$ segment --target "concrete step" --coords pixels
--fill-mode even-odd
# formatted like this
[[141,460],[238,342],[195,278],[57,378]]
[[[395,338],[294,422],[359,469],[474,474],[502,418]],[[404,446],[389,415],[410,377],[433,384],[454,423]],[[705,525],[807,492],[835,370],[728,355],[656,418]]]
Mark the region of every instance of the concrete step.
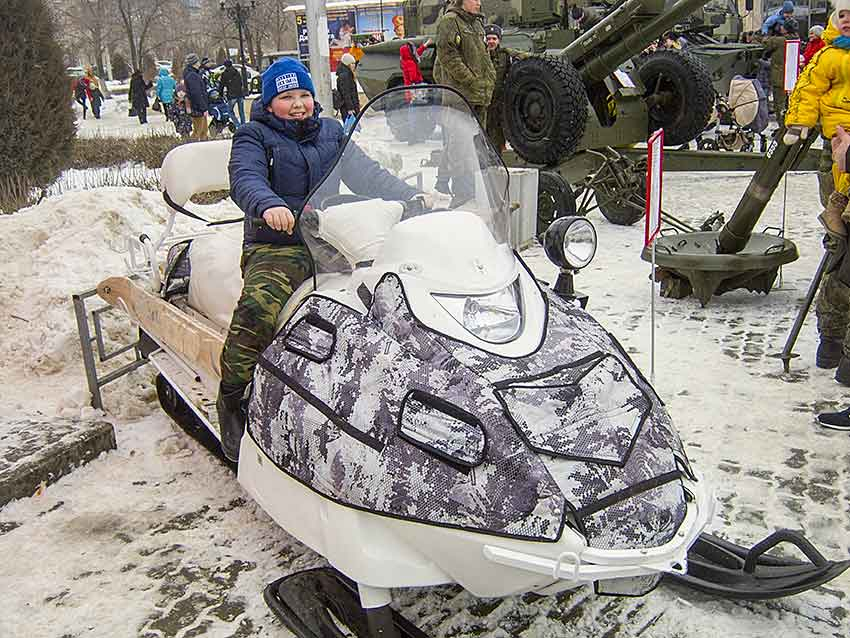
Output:
[[40,487],[51,484],[80,466],[95,458],[102,452],[117,448],[113,424],[103,420],[58,419],[46,419],[42,417],[24,418],[0,421],[0,508],[14,499],[32,496]]

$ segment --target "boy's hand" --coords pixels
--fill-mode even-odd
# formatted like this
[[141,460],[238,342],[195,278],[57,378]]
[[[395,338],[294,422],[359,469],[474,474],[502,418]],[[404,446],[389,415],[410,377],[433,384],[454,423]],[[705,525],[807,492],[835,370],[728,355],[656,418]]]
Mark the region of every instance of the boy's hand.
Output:
[[847,159],[848,150],[850,150],[850,134],[844,130],[841,126],[837,126],[836,131],[831,140],[832,158],[842,173],[848,172]]
[[293,213],[286,207],[280,206],[270,208],[265,210],[262,216],[269,226],[275,230],[281,232],[285,232],[290,235],[294,232],[295,220]]
[[801,139],[807,139],[809,132],[809,127],[804,126],[792,125],[787,128],[782,140],[785,145],[791,146]]

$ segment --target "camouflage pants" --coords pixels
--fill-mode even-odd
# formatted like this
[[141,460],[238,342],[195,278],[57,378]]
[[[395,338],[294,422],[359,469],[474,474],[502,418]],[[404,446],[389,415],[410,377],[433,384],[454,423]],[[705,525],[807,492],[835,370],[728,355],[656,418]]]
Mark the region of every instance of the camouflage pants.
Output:
[[850,331],[847,326],[850,322],[850,287],[844,285],[833,273],[825,276],[822,282],[817,301],[816,310],[818,330],[821,339],[830,339],[843,341],[843,355],[850,357]]
[[471,105],[474,113],[479,120],[482,129],[487,130],[488,114],[488,107],[481,105]]
[[835,187],[832,169],[833,162],[830,141],[823,137],[823,148],[819,156],[817,169],[818,173],[819,194],[821,205],[827,207],[828,200]]
[[[470,175],[475,169],[477,165],[475,161],[469,154],[468,138],[471,132],[468,126],[468,122],[450,119],[443,123],[443,151],[438,169],[438,176],[444,176],[453,178],[464,175]],[[474,114],[478,119],[483,131],[487,132],[488,107],[481,105],[470,105]],[[461,152],[453,151],[453,148],[461,148]]]
[[269,346],[275,335],[279,315],[288,300],[301,283],[311,275],[310,257],[304,246],[283,246],[268,244],[254,244],[243,249],[241,264],[243,279],[243,290],[233,315],[221,358],[222,385],[226,392],[233,392],[248,385],[252,380],[254,368],[261,353]]
[[500,154],[505,150],[506,142],[502,124],[502,117],[503,105],[499,102],[490,104],[488,109],[486,129],[487,135],[490,141]]
[[782,125],[784,121],[785,112],[787,108],[787,96],[782,83],[773,86],[773,95],[774,113],[779,124]]

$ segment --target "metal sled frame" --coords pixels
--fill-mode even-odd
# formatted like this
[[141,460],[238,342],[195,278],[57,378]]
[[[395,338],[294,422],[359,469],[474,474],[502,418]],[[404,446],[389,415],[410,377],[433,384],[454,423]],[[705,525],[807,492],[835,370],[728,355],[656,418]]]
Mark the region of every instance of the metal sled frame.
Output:
[[[91,310],[87,307],[87,300],[97,296],[97,289],[92,289],[84,292],[73,294],[72,298],[88,386],[91,397],[91,406],[97,409],[103,409],[101,391],[102,387],[147,363],[148,359],[142,351],[141,339],[107,353],[103,337],[101,318],[105,313],[110,311],[115,307],[104,303]],[[135,356],[134,360],[108,373],[100,375],[95,357],[95,344],[98,362],[104,363],[132,350]],[[89,316],[94,330],[94,337],[91,336]]]

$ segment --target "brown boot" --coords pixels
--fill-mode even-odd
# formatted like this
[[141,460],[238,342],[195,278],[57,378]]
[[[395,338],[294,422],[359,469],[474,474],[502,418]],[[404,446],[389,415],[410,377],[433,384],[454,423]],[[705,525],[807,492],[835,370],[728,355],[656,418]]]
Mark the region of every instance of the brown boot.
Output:
[[838,191],[834,191],[830,196],[826,207],[819,217],[819,219],[828,233],[842,237],[847,237],[847,232],[844,216],[850,214],[846,211],[848,204],[848,197]]

